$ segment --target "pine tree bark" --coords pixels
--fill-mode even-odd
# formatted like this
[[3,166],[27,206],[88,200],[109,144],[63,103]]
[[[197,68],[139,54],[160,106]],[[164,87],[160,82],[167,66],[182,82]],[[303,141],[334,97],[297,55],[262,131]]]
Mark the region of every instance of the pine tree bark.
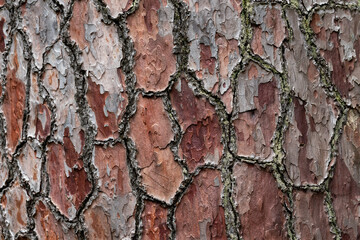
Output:
[[286,1],[236,0],[0,0],[0,178],[0,239],[333,239],[358,239],[360,235],[360,112],[360,29],[360,3],[356,0],[292,0]]

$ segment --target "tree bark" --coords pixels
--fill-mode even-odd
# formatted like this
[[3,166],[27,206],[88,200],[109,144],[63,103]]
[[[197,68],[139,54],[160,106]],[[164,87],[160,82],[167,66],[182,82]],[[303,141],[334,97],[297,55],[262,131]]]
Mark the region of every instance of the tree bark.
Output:
[[287,1],[231,0],[0,0],[0,61],[1,65],[0,116],[0,239],[333,239],[360,239],[360,60],[360,3],[356,0],[291,0]]

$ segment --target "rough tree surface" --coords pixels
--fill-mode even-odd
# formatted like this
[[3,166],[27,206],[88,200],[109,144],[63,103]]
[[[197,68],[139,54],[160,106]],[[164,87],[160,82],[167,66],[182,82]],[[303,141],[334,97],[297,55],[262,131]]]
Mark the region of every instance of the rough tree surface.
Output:
[[276,239],[360,239],[360,0],[55,0],[0,0],[0,239],[180,239]]

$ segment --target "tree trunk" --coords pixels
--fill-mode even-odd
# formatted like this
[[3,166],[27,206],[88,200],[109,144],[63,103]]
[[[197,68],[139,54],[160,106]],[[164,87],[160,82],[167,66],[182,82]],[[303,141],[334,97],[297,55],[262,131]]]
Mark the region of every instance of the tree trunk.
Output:
[[1,67],[0,110],[0,239],[273,239],[360,239],[360,27],[360,3],[356,0],[290,0],[286,1],[214,0],[0,0],[0,57]]

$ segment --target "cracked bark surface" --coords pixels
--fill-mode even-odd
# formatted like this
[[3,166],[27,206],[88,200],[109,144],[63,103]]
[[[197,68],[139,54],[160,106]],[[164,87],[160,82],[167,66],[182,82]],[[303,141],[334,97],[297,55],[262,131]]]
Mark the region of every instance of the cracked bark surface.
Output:
[[0,239],[360,239],[360,100],[359,96],[360,62],[360,2],[356,0],[290,0],[283,1],[237,0],[0,0],[0,220]]

